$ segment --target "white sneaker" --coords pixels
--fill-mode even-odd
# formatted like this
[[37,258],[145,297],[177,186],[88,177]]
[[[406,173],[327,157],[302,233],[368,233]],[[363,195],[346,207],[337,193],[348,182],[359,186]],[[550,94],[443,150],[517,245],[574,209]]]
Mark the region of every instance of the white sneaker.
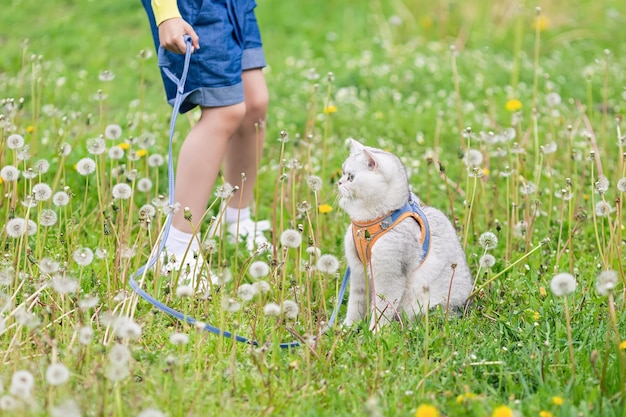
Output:
[[203,293],[209,291],[210,287],[209,281],[206,277],[213,277],[201,253],[189,250],[186,257],[184,252],[179,254],[170,254],[165,251],[163,258],[163,263],[161,269],[161,273],[166,276],[174,277],[179,276],[178,281],[178,286],[185,285],[194,288],[196,293]]
[[[228,238],[234,243],[241,242],[245,239],[247,250],[253,252],[256,248],[263,249],[271,249],[271,245],[263,232],[271,230],[271,225],[268,220],[264,220],[256,222],[249,218],[236,223],[227,223],[226,228]],[[211,236],[219,236],[221,232],[221,222],[218,222],[211,226]]]

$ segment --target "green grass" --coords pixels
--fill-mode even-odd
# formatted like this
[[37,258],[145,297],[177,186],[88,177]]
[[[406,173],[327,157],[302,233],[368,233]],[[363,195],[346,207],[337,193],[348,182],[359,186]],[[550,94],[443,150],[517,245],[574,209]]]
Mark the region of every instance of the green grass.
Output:
[[[209,300],[176,298],[166,279],[148,276],[146,289],[162,301],[197,318],[270,344],[256,349],[189,327],[133,298],[127,277],[145,263],[164,219],[159,213],[147,228],[139,220],[138,208],[167,192],[166,167],[149,167],[146,157],[166,153],[170,108],[165,102],[154,56],[142,60],[140,51],[153,49],[141,4],[119,0],[96,2],[10,0],[0,16],[0,168],[12,164],[24,172],[45,158],[51,169],[32,179],[0,183],[0,226],[15,217],[37,219],[44,208],[56,211],[58,222],[26,238],[11,238],[1,229],[0,302],[0,415],[55,415],[55,407],[73,399],[83,415],[127,416],[152,407],[172,416],[231,415],[356,415],[413,416],[421,404],[433,404],[444,416],[505,416],[495,409],[503,404],[523,416],[622,416],[625,402],[624,307],[623,194],[616,185],[626,174],[618,137],[625,134],[621,115],[625,107],[626,9],[620,0],[519,2],[470,0],[466,2],[398,0],[317,2],[260,0],[257,10],[269,66],[266,71],[271,98],[266,149],[257,190],[259,218],[270,218],[275,205],[279,214],[271,236],[302,224],[304,244],[298,249],[279,248],[275,258],[249,255],[227,242],[220,243],[213,259],[214,270],[234,277]],[[479,289],[466,316],[446,321],[438,309],[413,323],[392,324],[379,333],[335,328],[311,346],[281,351],[276,343],[315,334],[336,304],[336,289],[343,273],[342,238],[349,219],[338,209],[334,181],[347,152],[343,142],[348,136],[397,153],[409,168],[414,189],[424,201],[445,211],[455,221]],[[113,122],[122,126],[123,136],[106,147],[125,142],[131,150],[148,153],[137,160],[96,157],[99,169],[87,178],[75,173],[74,164],[88,155],[87,144]],[[269,262],[271,291],[232,314],[224,311],[221,300],[234,294],[235,283],[252,281],[246,269],[255,259]],[[29,208],[22,204],[38,181],[48,183],[54,193],[66,188],[72,196],[68,207],[56,207],[48,200]],[[48,286],[52,275],[41,269],[44,257],[60,262],[61,273],[80,280],[80,291],[62,296]],[[571,319],[571,345],[568,339],[564,300],[550,293],[550,281],[557,272],[573,273],[578,287],[566,300]],[[112,200],[110,189],[119,182],[136,183],[124,174],[133,170],[153,182],[151,191],[134,191],[132,200]],[[298,321],[275,319],[262,313],[265,302],[295,297],[301,306]],[[340,270],[330,277],[312,268],[316,260],[304,251],[310,241],[341,260]],[[131,340],[113,337],[110,316],[129,315],[137,301],[133,319],[142,327],[141,337]],[[479,267],[481,233],[496,232],[495,265],[489,270]],[[11,378],[17,370],[29,370],[34,377],[34,388],[22,400],[11,388]],[[595,286],[599,271],[616,270],[620,279],[611,297],[599,295]],[[119,341],[133,353],[124,374],[111,365],[112,346]],[[53,362],[62,362],[70,371],[69,381],[53,387],[44,374]],[[107,254],[80,268],[73,259],[74,250],[83,247],[105,249]],[[462,158],[468,148],[482,152],[481,178],[469,175]],[[6,141],[12,132],[23,135],[32,155],[23,161]],[[480,138],[514,127],[515,139],[491,145]],[[305,183],[309,174],[322,177],[323,189],[314,194]],[[603,195],[593,190],[601,167],[610,187]],[[176,150],[191,121],[183,116],[177,124]],[[604,198],[614,210],[607,216],[596,216],[595,205]],[[175,346],[169,339],[174,332],[188,333],[189,343]],[[96,308],[81,309],[78,304],[90,294],[99,298]],[[538,4],[547,23],[539,32],[533,28]],[[80,344],[79,328],[93,328],[93,340]],[[155,134],[156,144],[147,147],[133,139]],[[519,113],[505,109],[510,99],[521,101]],[[314,207],[299,215],[296,205],[306,200]],[[105,69],[116,74],[112,82],[98,80]],[[64,141],[73,147],[65,158],[57,150]],[[538,189],[526,196],[520,189],[531,181]],[[330,204],[332,212],[318,213],[314,204]],[[600,164],[590,156],[594,137]],[[280,131],[288,132],[289,142],[279,143]],[[9,111],[10,98],[19,104],[16,112]],[[282,163],[296,158],[301,168]],[[564,189],[571,199],[557,197]],[[107,98],[94,100],[99,90]],[[324,112],[332,103],[337,112]],[[122,253],[133,246],[134,256]]]

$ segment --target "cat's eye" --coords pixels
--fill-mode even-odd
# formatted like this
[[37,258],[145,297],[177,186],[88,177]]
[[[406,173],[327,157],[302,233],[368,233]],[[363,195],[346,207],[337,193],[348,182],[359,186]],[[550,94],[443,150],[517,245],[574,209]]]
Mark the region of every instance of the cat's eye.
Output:
[[354,174],[352,173],[348,173],[347,176],[348,181],[352,182],[354,178]]

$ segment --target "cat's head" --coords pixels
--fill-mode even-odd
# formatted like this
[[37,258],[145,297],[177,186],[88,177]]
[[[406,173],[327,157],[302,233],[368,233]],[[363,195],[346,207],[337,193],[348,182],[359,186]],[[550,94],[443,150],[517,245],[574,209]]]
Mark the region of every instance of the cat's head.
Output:
[[351,145],[350,154],[342,166],[343,173],[337,184],[340,197],[339,204],[354,221],[364,221],[374,219],[384,215],[401,207],[407,202],[410,195],[409,185],[405,168],[397,156],[382,150],[365,146],[354,139],[350,139]]

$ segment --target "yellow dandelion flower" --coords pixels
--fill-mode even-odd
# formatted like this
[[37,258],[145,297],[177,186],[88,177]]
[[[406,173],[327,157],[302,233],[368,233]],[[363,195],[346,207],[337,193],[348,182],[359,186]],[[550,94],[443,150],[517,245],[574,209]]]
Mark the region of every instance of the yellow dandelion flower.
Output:
[[541,15],[536,17],[533,21],[532,25],[533,29],[538,30],[541,32],[547,30],[549,27],[549,19],[545,16]]
[[433,406],[428,404],[421,404],[417,409],[415,413],[415,417],[439,417],[439,412],[436,407]]
[[516,99],[511,99],[507,101],[505,105],[505,109],[510,112],[515,112],[521,110],[522,106],[522,104],[520,100]]
[[4,183],[2,182],[4,182],[2,178],[0,176],[0,185]]
[[545,288],[546,287],[541,286],[539,289],[540,294],[542,297],[546,297],[547,296],[547,292]]
[[325,214],[329,213],[333,210],[332,206],[331,206],[327,204],[322,204],[318,206],[318,211],[323,214]]
[[456,402],[460,404],[477,398],[477,395],[473,393],[469,392],[464,393],[466,394],[461,394],[456,398]]
[[424,29],[431,29],[433,25],[433,21],[431,17],[427,16],[424,16],[419,19],[419,25]]
[[331,105],[326,106],[323,111],[325,115],[326,114],[331,114],[336,112],[337,111],[337,107],[335,105],[329,104]]
[[29,125],[28,127],[27,125],[26,132],[29,133],[33,133],[35,131],[35,127],[31,125]]
[[622,350],[626,350],[626,340],[624,341],[622,341],[619,345],[619,349]]
[[558,406],[564,405],[563,404],[563,398],[559,396],[553,396],[552,399],[552,403]]
[[539,312],[535,311],[534,311],[532,316],[535,321],[539,320],[541,316],[540,316]]
[[140,149],[138,150],[137,150],[136,154],[138,157],[142,157],[146,155],[147,154],[147,150],[145,149]]
[[494,409],[491,417],[513,417],[513,412],[511,408],[505,405],[500,405],[502,406],[499,406]]
[[587,194],[583,194],[583,198],[586,202],[587,201],[589,200],[589,195]]
[[491,171],[487,168],[484,168],[482,169],[484,176],[489,176],[490,172]]
[[553,415],[552,413],[548,411],[543,410],[539,412],[539,417],[553,417]]
[[126,143],[128,142],[123,142],[118,145],[118,146],[124,150],[128,150],[130,148],[130,144]]

